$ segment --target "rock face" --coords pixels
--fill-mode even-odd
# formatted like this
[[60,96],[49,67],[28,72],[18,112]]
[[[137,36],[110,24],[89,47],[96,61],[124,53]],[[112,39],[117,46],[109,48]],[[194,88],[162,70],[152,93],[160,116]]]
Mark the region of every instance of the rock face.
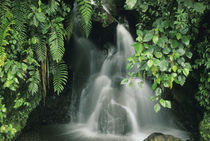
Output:
[[171,135],[165,135],[161,133],[153,133],[147,137],[144,141],[182,141],[182,140]]
[[109,134],[126,135],[129,131],[129,122],[127,117],[127,113],[125,109],[121,106],[117,104],[109,103],[104,110],[102,110],[99,116],[98,128],[101,133]]

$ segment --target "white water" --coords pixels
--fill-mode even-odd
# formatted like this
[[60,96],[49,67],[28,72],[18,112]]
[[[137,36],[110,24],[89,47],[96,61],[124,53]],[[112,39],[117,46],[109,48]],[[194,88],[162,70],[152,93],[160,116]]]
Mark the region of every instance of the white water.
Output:
[[[88,82],[86,86],[82,91],[80,101],[80,105],[78,113],[78,121],[75,123],[70,125],[71,127],[70,132],[72,140],[77,141],[141,141],[154,132],[160,132],[173,135],[183,139],[187,139],[187,134],[176,127],[174,119],[166,109],[156,114],[153,109],[154,103],[149,100],[153,93],[149,84],[144,83],[141,88],[136,84],[142,80],[138,79],[133,79],[134,86],[120,85],[120,82],[122,78],[126,77],[127,72],[125,68],[127,62],[127,58],[135,53],[134,49],[131,46],[133,40],[129,32],[123,27],[125,26],[119,24],[117,27],[117,43],[116,47],[110,47],[107,57],[101,65],[100,71],[95,71],[96,63],[92,63],[94,60],[94,56],[90,56],[90,74]],[[96,53],[89,53],[95,55]]]

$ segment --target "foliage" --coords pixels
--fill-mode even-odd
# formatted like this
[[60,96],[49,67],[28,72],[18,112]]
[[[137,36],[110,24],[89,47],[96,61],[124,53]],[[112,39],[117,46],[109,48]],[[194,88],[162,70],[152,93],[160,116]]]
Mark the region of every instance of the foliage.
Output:
[[[136,51],[135,55],[127,59],[129,62],[127,66],[127,69],[137,68],[138,71],[133,73],[129,73],[129,77],[139,77],[143,78],[146,77],[153,80],[152,90],[155,91],[155,96],[150,99],[154,100],[158,100],[160,104],[156,104],[154,108],[156,112],[160,110],[160,105],[164,107],[170,108],[171,106],[170,101],[164,100],[162,98],[162,94],[166,88],[173,88],[174,82],[180,85],[184,85],[187,78],[192,70],[192,65],[191,60],[194,52],[192,52],[193,45],[192,43],[196,40],[196,36],[198,33],[200,19],[209,8],[207,5],[208,1],[197,2],[190,0],[186,1],[182,0],[171,1],[156,1],[152,0],[146,1],[147,0],[138,1],[132,0],[134,1],[126,1],[125,6],[128,10],[135,9],[139,14],[139,22],[137,25],[137,36],[136,41],[133,45]],[[207,87],[208,84],[208,80],[203,80],[201,76],[201,82],[207,84],[207,85],[200,84],[205,88],[200,88],[204,100],[209,102],[208,91]],[[207,66],[205,66],[205,72],[209,72]],[[204,59],[203,62],[207,63]],[[207,74],[205,74],[206,79]]]
[[8,41],[4,39],[8,36],[9,36],[9,33],[7,33],[11,30],[10,26],[13,24],[12,15],[10,11],[6,11],[5,15],[3,15],[0,19],[1,19],[0,34],[1,32],[0,37],[0,67],[4,65],[4,62],[6,58],[5,47],[8,43]]
[[208,110],[206,113],[205,111],[204,117],[200,124],[200,129],[201,141],[209,141],[210,139],[210,133],[209,135],[210,131],[210,114]]
[[67,65],[61,62],[62,63],[57,64],[55,70],[53,81],[54,87],[54,91],[58,93],[58,94],[64,89],[63,85],[65,85],[67,81],[68,73],[67,69]]
[[206,36],[204,40],[196,45],[195,51],[197,52],[197,56],[198,56],[194,63],[193,68],[197,71],[200,71],[199,75],[196,75],[196,71],[195,74],[193,75],[197,76],[199,81],[198,84],[199,85],[198,88],[199,89],[196,95],[196,99],[199,101],[200,105],[204,107],[205,109],[210,110],[210,94],[209,96],[210,88],[210,84],[209,86],[210,80],[210,46],[208,38],[210,36]]
[[[51,80],[53,81],[55,91],[58,95],[61,93],[68,78],[67,76],[68,72],[67,67],[62,60],[65,51],[64,44],[64,35],[65,31],[63,22],[69,13],[71,8],[62,1],[60,0],[50,0],[44,3],[40,0],[34,1],[29,1],[25,0],[21,1],[16,0],[11,2],[10,0],[1,0],[0,7],[0,58],[0,133],[0,141],[11,141],[19,131],[25,126],[28,116],[33,109],[40,103],[42,95],[44,99],[47,91],[46,89],[46,85],[50,85]],[[54,79],[49,79],[52,75]]]
[[89,34],[92,26],[91,18],[92,16],[92,8],[90,0],[76,0],[76,1],[78,5],[78,10],[80,14],[81,18],[81,23],[80,21],[81,25],[82,31],[84,31],[86,37],[88,37]]

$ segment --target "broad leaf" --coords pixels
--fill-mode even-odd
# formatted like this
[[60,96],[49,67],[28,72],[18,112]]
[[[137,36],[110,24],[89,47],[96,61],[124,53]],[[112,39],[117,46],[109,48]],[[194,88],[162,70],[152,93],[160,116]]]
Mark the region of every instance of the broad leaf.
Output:
[[154,32],[153,31],[150,31],[146,32],[146,34],[143,39],[143,42],[150,42],[148,41],[152,40]]
[[159,103],[155,104],[154,109],[155,112],[159,112],[161,108],[159,104],[157,104]]
[[125,5],[126,9],[130,10],[133,9],[136,4],[137,0],[126,0]]
[[165,60],[164,60],[160,62],[160,70],[162,71],[166,71],[168,68],[168,62]]

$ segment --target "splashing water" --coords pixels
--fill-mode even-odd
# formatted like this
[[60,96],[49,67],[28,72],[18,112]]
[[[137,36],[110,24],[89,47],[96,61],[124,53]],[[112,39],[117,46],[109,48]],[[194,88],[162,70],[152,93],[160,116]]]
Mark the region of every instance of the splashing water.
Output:
[[[138,79],[133,79],[134,84],[132,87],[125,85],[120,85],[120,81],[125,77],[127,73],[126,69],[127,58],[135,53],[134,49],[131,46],[133,40],[130,34],[123,25],[119,24],[117,27],[117,44],[115,48],[110,47],[108,54],[101,66],[101,69],[93,70],[95,63],[91,63],[89,80],[86,86],[82,91],[80,99],[78,115],[76,123],[71,123],[69,132],[71,140],[78,141],[140,141],[144,139],[153,132],[160,132],[173,135],[186,140],[188,134],[176,128],[175,121],[166,109],[163,110],[156,114],[153,109],[154,103],[149,99],[153,94],[150,86],[146,82],[139,88],[138,83],[142,80]],[[94,56],[92,56],[90,61],[93,61]],[[94,55],[98,53],[91,53]]]

